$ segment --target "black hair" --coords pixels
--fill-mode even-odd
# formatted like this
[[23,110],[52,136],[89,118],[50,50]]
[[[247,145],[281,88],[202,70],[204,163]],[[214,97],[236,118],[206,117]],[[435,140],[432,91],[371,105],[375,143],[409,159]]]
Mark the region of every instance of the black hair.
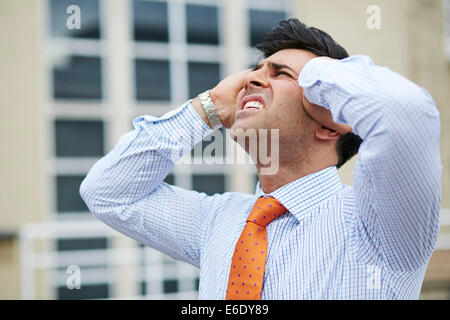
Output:
[[[325,32],[319,29],[313,27],[309,27],[297,19],[293,18],[287,20],[283,20],[266,35],[263,41],[257,44],[256,48],[263,53],[264,57],[266,58],[281,50],[288,49],[301,49],[310,52],[319,56],[327,56],[336,59],[343,59],[349,56],[346,50],[341,46],[329,35]],[[338,157],[337,169],[341,166],[357,153],[362,140],[360,137],[350,132],[339,137],[336,146]]]

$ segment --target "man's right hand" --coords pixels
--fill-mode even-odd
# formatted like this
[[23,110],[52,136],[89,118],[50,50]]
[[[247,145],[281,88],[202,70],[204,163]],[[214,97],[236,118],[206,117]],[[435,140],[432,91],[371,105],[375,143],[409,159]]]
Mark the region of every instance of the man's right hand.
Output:
[[245,79],[247,75],[252,69],[248,69],[231,75],[224,79],[212,89],[211,88],[210,93],[211,99],[221,120],[224,127],[226,128],[230,128],[234,122],[235,118],[235,114],[239,108],[238,105],[237,97],[239,93],[244,87],[245,83]]

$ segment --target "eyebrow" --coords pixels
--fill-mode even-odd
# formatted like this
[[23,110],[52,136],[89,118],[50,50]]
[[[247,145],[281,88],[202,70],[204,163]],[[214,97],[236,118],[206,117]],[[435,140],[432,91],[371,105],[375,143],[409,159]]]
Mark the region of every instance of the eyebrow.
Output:
[[[273,62],[268,62],[269,67],[275,70],[286,69],[290,70],[292,72],[297,76],[298,76],[298,74],[294,69],[289,66],[285,64],[280,64]],[[255,66],[252,70],[253,72],[262,68],[264,64],[265,63],[261,62]]]

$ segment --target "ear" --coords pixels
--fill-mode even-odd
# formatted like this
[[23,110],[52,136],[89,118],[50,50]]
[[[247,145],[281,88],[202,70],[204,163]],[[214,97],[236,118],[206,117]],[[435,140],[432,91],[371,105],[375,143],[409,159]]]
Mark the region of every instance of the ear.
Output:
[[336,132],[340,134],[345,134],[349,132],[352,132],[352,128],[347,124],[341,124],[335,123],[332,117],[331,111],[323,107],[310,103],[305,97],[303,91],[302,104],[305,111],[309,116],[320,124],[324,128]]
[[321,125],[315,129],[315,137],[320,140],[325,141],[329,141],[336,140],[340,137],[340,133],[332,129],[326,127],[322,125]]

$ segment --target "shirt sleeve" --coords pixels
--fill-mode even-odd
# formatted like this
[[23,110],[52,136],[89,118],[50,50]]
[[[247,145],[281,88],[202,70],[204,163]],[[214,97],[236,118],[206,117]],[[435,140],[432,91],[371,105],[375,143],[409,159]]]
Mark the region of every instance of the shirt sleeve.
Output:
[[206,194],[188,190],[162,182],[171,169],[181,158],[183,154],[209,134],[213,132],[195,111],[190,103],[187,103],[159,118],[146,115],[137,117],[133,122],[134,130],[123,135],[112,150],[94,164],[80,186],[80,194],[91,212],[99,219],[116,230],[144,244],[159,250],[172,257],[199,266],[202,237],[205,229],[205,204]]
[[441,195],[440,124],[439,112],[427,91],[386,67],[375,66],[369,57],[360,55],[340,60],[317,58],[310,60],[303,69],[299,78],[299,85],[304,88],[305,96],[310,102],[324,107],[331,111],[335,123],[349,124],[355,133],[363,139],[354,172],[354,181],[355,199],[360,218],[357,226],[362,249],[374,247],[387,267],[397,271],[412,270],[424,265],[430,257],[438,238]]

